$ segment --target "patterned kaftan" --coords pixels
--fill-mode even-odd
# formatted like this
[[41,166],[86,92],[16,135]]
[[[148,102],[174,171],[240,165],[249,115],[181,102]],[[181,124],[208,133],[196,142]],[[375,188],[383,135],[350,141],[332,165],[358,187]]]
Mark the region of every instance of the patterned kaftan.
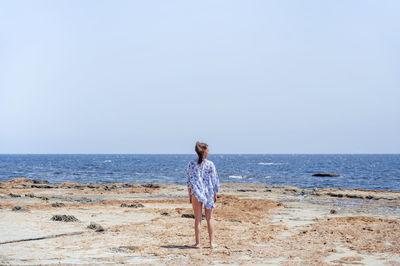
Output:
[[219,180],[217,172],[215,166],[213,162],[206,159],[200,164],[198,164],[197,160],[191,161],[188,165],[186,171],[187,181],[187,185],[191,190],[191,194],[196,196],[197,200],[203,203],[206,209],[214,209],[214,193],[219,193]]

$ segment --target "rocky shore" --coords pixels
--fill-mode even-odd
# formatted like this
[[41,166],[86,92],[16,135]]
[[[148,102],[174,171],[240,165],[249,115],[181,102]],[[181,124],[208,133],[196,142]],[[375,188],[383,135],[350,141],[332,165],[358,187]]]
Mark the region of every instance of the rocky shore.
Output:
[[51,184],[44,180],[20,178],[0,183],[0,264],[106,264],[226,264],[319,265],[400,265],[400,192],[353,189],[306,189],[285,185],[223,183],[214,214],[217,249],[208,249],[206,222],[202,224],[202,249],[190,249],[193,239],[193,219],[191,206],[188,201],[186,187],[179,185],[144,183],[81,184],[69,182],[58,184]]

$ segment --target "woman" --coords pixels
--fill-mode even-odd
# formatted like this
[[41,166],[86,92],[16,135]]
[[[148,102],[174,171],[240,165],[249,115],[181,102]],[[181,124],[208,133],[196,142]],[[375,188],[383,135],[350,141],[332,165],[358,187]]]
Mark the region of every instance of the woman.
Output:
[[200,245],[200,225],[202,218],[202,205],[204,204],[210,244],[210,248],[214,248],[214,231],[212,217],[212,211],[215,206],[214,204],[217,199],[217,194],[219,191],[219,181],[215,166],[214,166],[213,162],[206,159],[209,153],[207,144],[205,143],[196,142],[195,150],[199,158],[188,163],[187,170],[186,169],[188,191],[189,195],[189,201],[192,205],[194,211],[195,221],[194,227],[195,229],[195,239],[196,243],[192,246],[199,249]]

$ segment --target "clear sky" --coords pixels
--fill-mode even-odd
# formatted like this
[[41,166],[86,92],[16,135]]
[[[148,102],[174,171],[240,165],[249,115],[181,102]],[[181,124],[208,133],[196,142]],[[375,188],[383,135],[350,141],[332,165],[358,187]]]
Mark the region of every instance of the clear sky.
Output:
[[195,140],[208,142],[213,153],[400,153],[400,1],[351,1],[285,1],[96,1],[10,1],[0,1],[0,153],[193,153]]

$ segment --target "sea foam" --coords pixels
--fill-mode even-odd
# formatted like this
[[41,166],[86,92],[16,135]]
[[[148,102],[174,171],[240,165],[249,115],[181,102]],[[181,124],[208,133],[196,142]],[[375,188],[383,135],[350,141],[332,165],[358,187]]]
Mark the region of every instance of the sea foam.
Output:
[[229,178],[238,179],[244,179],[249,177],[237,175],[230,175]]
[[267,162],[260,162],[257,164],[262,165],[281,165],[282,163]]

